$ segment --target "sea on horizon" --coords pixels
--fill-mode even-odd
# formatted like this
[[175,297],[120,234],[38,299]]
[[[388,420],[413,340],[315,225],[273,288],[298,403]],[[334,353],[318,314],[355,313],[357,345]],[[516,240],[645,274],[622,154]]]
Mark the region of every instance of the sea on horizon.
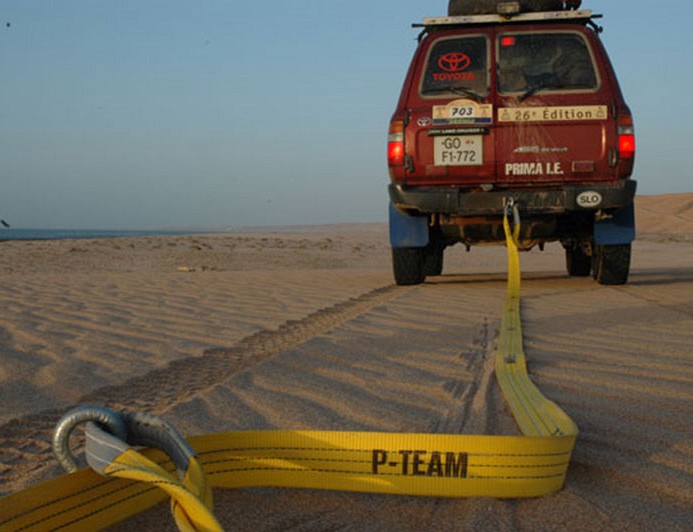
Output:
[[204,231],[198,230],[173,229],[169,230],[110,230],[88,229],[41,229],[19,228],[2,228],[0,231],[0,241],[15,240],[48,240],[71,239],[108,238],[138,237],[155,236],[198,234]]
[[365,227],[386,227],[385,222],[357,222],[351,223],[304,225],[264,226],[195,227],[160,229],[134,230],[64,229],[0,228],[0,241],[77,239],[103,238],[145,237],[184,235],[225,234],[306,234],[335,231],[344,226]]

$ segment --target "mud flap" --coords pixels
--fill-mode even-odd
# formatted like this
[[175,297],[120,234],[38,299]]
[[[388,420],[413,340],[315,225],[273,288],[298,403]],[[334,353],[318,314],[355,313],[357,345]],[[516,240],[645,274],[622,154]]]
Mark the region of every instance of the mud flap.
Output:
[[416,248],[425,247],[429,244],[428,216],[411,216],[399,211],[390,202],[389,207],[389,217],[390,243],[393,248]]
[[597,245],[611,245],[630,244],[635,238],[635,223],[634,204],[632,201],[630,204],[616,211],[612,218],[595,222],[594,227],[594,240]]

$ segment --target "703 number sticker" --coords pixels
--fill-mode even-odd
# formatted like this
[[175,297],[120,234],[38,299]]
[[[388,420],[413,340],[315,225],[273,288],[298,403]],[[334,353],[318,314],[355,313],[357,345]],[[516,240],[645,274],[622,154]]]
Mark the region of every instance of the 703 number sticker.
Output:
[[438,125],[461,124],[491,124],[493,117],[493,108],[492,104],[481,104],[469,99],[460,99],[449,102],[447,105],[435,105],[432,109],[432,115],[434,124]]

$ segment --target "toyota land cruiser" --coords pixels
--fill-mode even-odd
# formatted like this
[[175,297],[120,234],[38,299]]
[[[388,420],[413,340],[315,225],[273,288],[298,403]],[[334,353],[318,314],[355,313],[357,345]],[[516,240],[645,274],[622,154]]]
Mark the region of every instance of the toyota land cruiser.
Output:
[[635,150],[633,120],[594,22],[598,16],[579,8],[580,0],[550,1],[553,11],[535,10],[540,0],[517,2],[481,0],[451,0],[449,16],[424,19],[419,41],[390,124],[388,142],[390,238],[395,281],[400,285],[417,284],[442,273],[444,249],[458,243],[469,246],[504,243],[502,220],[508,202],[518,205],[522,216],[521,247],[525,250],[559,241],[564,248],[569,276],[592,276],[601,284],[627,283],[634,230],[634,197],[637,183],[631,179]]

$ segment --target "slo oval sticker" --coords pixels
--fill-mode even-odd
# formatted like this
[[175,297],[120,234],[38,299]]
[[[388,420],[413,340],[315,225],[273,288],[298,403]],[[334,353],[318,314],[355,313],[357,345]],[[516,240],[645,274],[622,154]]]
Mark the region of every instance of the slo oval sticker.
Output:
[[597,207],[601,204],[603,199],[601,194],[596,191],[586,191],[579,194],[576,199],[577,204],[581,207],[586,208],[593,208]]

